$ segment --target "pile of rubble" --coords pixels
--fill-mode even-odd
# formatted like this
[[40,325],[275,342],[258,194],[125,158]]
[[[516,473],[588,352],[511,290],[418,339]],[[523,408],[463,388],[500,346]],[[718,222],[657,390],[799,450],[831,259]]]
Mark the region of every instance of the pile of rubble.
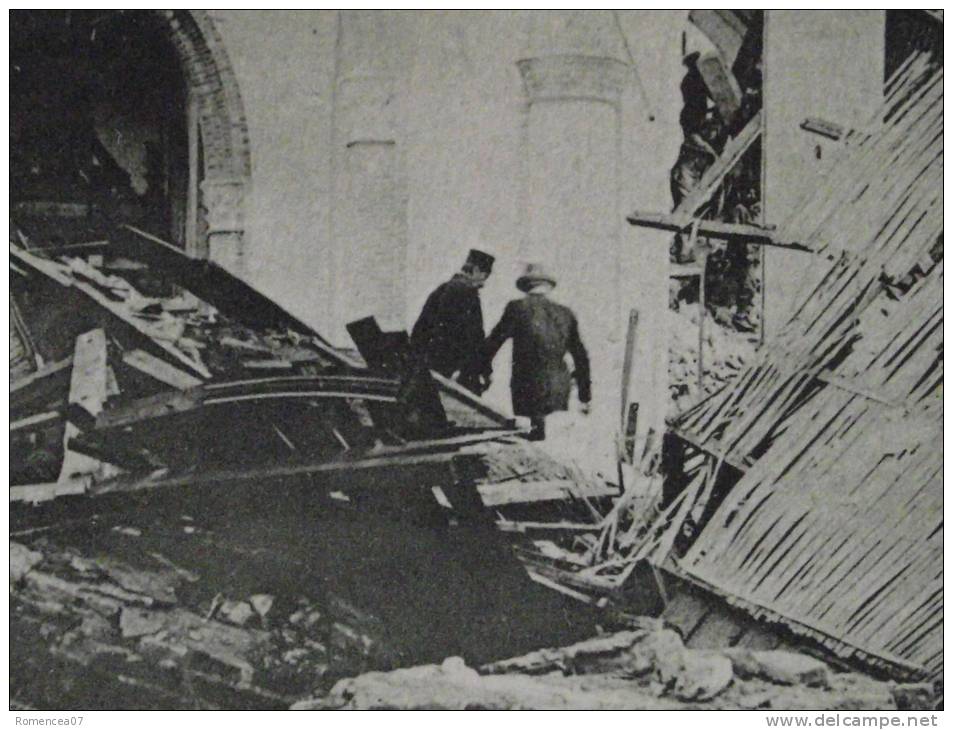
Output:
[[703,372],[701,382],[703,391],[699,393],[699,308],[697,304],[686,304],[682,303],[677,311],[668,311],[668,331],[671,337],[669,348],[669,390],[670,396],[669,417],[674,417],[698,403],[700,399],[717,391],[734,379],[747,363],[751,362],[759,342],[758,337],[735,330],[730,321],[720,320],[707,311],[705,325],[701,339]]
[[930,685],[898,685],[851,673],[836,673],[820,660],[794,652],[743,649],[703,650],[686,648],[679,635],[659,621],[641,619],[636,627],[561,648],[540,651],[471,669],[457,656],[439,664],[372,673],[339,681],[327,695],[295,704],[294,709],[619,709],[783,709],[854,710],[929,709],[932,693]]

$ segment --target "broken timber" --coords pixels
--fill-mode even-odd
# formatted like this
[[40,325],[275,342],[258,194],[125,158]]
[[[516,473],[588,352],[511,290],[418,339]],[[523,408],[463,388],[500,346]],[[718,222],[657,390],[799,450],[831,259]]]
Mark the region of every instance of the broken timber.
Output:
[[182,390],[198,386],[202,384],[201,380],[142,350],[136,349],[123,354],[123,363],[163,383]]
[[[783,242],[776,239],[772,228],[746,224],[732,223],[710,220],[699,220],[697,231],[699,236],[721,240],[742,242],[746,244],[770,246],[800,251],[811,252],[808,247],[796,242]],[[674,232],[687,232],[696,222],[686,217],[679,217],[674,214],[660,214],[641,211],[637,211],[626,218],[632,225]]]
[[719,157],[704,174],[700,182],[681,202],[672,213],[675,218],[686,217],[693,218],[703,206],[705,206],[715,192],[721,185],[725,176],[732,170],[755,141],[760,138],[762,130],[762,116],[763,112],[759,111],[736,137],[729,141]]
[[103,329],[96,329],[81,335],[77,338],[70,383],[69,404],[69,416],[64,435],[64,459],[60,476],[58,482],[67,481],[78,475],[92,473],[100,467],[100,462],[78,453],[71,449],[71,442],[81,431],[75,420],[92,421],[102,409],[106,400],[108,385],[106,339]]

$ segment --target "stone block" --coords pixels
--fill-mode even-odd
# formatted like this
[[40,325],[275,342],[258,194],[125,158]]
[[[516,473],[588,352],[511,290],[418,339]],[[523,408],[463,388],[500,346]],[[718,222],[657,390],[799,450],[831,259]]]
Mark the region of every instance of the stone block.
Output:
[[801,685],[811,687],[830,687],[830,671],[827,665],[819,660],[800,653],[778,650],[756,651],[734,648],[722,653],[730,659],[736,674],[740,677],[758,677],[781,685]]
[[682,666],[672,688],[672,694],[681,700],[694,701],[708,701],[725,691],[732,683],[734,676],[731,660],[719,653],[687,650],[682,654]]
[[23,578],[31,569],[41,561],[43,557],[41,553],[34,551],[19,543],[14,542],[10,542],[10,554],[9,558],[10,566],[10,576],[11,582],[17,582]]
[[688,640],[711,609],[710,604],[690,592],[680,592],[674,596],[665,609],[661,617],[667,625],[671,626],[679,633],[683,640]]
[[709,612],[702,620],[686,643],[689,648],[696,649],[720,649],[732,646],[744,634],[744,628],[740,621],[726,611],[718,608]]
[[891,693],[898,710],[931,710],[935,708],[936,699],[932,685],[926,682],[922,683],[910,683],[898,684],[891,687]]

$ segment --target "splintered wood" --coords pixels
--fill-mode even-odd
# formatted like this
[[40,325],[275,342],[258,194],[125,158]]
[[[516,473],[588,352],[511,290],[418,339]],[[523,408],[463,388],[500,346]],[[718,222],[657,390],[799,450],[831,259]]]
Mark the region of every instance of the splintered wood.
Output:
[[[679,418],[672,428],[703,461],[685,465],[686,485],[668,505],[647,510],[652,519],[639,521],[620,509],[612,514],[603,531],[604,561],[621,581],[642,557],[659,564],[672,558],[675,538],[690,533],[693,542],[677,564],[684,574],[760,618],[779,621],[842,656],[858,659],[897,676],[939,676],[942,669],[942,291],[943,73],[915,57],[889,82],[885,101],[866,128],[846,134],[841,158],[778,230],[778,239],[801,242],[814,253],[796,309],[776,341],[762,348],[735,381]],[[728,463],[741,476],[714,511],[705,507]]]

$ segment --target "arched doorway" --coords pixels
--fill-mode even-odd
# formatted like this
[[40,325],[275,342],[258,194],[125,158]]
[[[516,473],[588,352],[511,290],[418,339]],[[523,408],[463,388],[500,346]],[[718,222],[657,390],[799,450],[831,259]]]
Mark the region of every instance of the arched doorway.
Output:
[[185,249],[191,256],[240,260],[244,237],[244,194],[250,171],[247,126],[238,88],[221,39],[205,11],[57,11],[15,11],[11,13],[11,193],[15,212],[94,211],[112,221],[131,221]]

